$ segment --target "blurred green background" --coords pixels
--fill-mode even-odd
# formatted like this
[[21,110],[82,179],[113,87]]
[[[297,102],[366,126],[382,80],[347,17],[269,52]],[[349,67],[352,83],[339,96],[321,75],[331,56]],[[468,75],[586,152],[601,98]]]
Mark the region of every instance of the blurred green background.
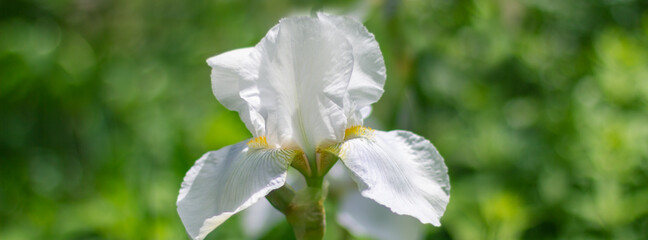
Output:
[[[450,0],[304,1],[244,1],[222,0],[198,1],[142,0],[4,0],[0,2],[0,240],[33,239],[187,239],[174,205],[183,175],[202,153],[242,141],[250,136],[235,112],[228,111],[213,98],[206,58],[228,50],[255,45],[281,17],[321,10],[359,16],[377,39],[384,54],[388,76],[383,98],[375,105],[369,124],[384,130],[407,129],[431,139],[446,159],[452,184],[451,200],[440,228],[426,227],[426,239],[648,239],[648,0],[540,0],[454,1]],[[237,215],[211,234],[210,239],[240,239],[245,237]],[[265,239],[281,239],[292,236],[287,223],[275,227]],[[331,218],[328,239],[350,237]],[[334,216],[336,203],[329,203],[328,214]]]

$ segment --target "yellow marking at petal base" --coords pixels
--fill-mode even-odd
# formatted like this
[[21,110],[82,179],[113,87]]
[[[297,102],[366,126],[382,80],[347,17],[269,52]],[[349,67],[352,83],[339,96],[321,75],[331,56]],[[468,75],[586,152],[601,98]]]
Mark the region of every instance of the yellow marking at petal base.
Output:
[[360,126],[361,125],[358,125],[347,128],[345,131],[345,135],[344,139],[346,140],[359,137],[369,137],[373,136],[374,130],[368,127]]
[[251,140],[247,143],[248,147],[253,148],[269,148],[267,141],[265,136],[259,136],[261,137],[257,137]]

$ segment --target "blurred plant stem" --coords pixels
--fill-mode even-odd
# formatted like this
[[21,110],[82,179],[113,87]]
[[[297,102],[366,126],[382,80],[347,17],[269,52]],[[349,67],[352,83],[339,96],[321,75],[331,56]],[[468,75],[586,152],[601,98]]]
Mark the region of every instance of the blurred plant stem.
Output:
[[292,227],[297,240],[318,240],[323,239],[326,224],[325,219],[325,213],[323,204],[326,193],[326,189],[323,185],[321,176],[317,179],[307,179],[308,185],[306,188],[296,191],[287,184],[278,189],[272,191],[266,197],[273,206],[284,214],[287,220]]

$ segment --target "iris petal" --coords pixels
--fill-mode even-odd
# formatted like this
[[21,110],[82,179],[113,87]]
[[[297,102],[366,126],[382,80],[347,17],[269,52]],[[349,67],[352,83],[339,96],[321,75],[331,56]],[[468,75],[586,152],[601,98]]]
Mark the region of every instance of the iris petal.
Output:
[[394,214],[388,208],[360,195],[358,192],[346,194],[342,200],[342,204],[337,214],[337,219],[338,223],[350,231],[353,235],[360,236],[366,236],[381,240],[389,240],[393,239],[408,240],[415,240],[421,238],[421,232],[422,224],[412,217]]
[[286,172],[296,151],[276,149],[254,149],[247,147],[247,140],[240,143],[225,147],[217,151],[208,152],[200,158],[188,172],[185,177],[177,200],[178,212],[190,236],[194,239],[202,239],[213,230],[234,214],[247,208],[253,204],[273,190],[283,186],[286,180]]
[[285,18],[269,31],[262,41],[253,48],[247,48],[230,51],[208,59],[208,63],[212,68],[212,87],[214,94],[223,105],[232,110],[238,111],[243,121],[255,137],[266,136],[271,145],[287,147],[300,147],[311,157],[316,147],[342,141],[344,128],[354,125],[362,125],[362,121],[366,116],[362,111],[378,100],[382,94],[386,75],[382,54],[374,37],[362,24],[350,18],[331,16],[320,12],[316,18],[306,17]]
[[267,114],[266,123],[269,143],[276,143],[285,147],[299,146],[310,156],[314,155],[315,147],[341,141],[347,121],[344,112],[344,99],[353,68],[353,58],[352,49],[346,37],[332,25],[323,23],[318,18],[302,17],[282,19],[278,27],[278,33],[267,35],[257,47],[262,56],[260,65],[258,85],[262,107]]
[[260,102],[255,82],[258,77],[259,59],[255,48],[243,48],[226,52],[208,59],[207,63],[212,67],[211,78],[213,93],[216,97],[226,108],[239,112],[240,117],[250,132],[256,137],[265,135],[265,120],[259,112],[260,106]]
[[442,158],[432,144],[424,138],[407,131],[374,131],[374,134],[367,134],[347,140],[342,144],[339,155],[344,164],[350,169],[362,195],[390,208],[393,212],[414,217],[423,223],[429,223],[436,226],[440,225],[439,219],[443,214],[449,200],[449,192],[450,188],[447,170]]
[[[383,88],[386,80],[386,70],[382,54],[375,38],[360,22],[348,17],[338,16],[334,16],[323,13],[318,13],[318,18],[327,23],[333,25],[337,29],[342,32],[352,46],[354,62],[353,72],[347,90],[347,97],[351,102],[345,106],[348,112],[347,116],[353,117],[354,112],[358,112],[362,109],[378,101],[384,92]],[[363,122],[354,122],[349,125],[361,125]]]

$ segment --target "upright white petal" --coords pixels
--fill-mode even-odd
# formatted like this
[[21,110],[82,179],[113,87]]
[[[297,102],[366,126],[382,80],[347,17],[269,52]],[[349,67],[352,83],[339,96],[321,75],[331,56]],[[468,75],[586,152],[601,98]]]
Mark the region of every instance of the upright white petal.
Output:
[[266,128],[269,144],[277,143],[285,147],[293,145],[301,147],[309,154],[314,154],[314,147],[324,144],[338,142],[343,139],[346,120],[343,108],[343,103],[353,66],[353,57],[351,45],[342,33],[329,24],[324,24],[318,18],[302,17],[282,19],[277,27],[278,31],[267,35],[257,47],[261,55],[258,88],[260,92],[261,103],[266,115]]
[[347,118],[347,128],[355,126],[361,126],[365,125],[364,120],[371,114],[372,110],[372,109],[371,105],[358,109],[354,107],[354,106],[351,102],[349,105],[345,105],[345,111]]
[[283,186],[286,180],[286,173],[293,155],[292,151],[276,149],[256,149],[248,148],[246,141],[223,148],[217,151],[209,152],[202,156],[188,172],[184,179],[177,201],[178,212],[190,236],[194,239],[203,239],[209,233],[234,214],[245,209],[267,195],[270,191]]
[[395,213],[412,216],[424,223],[429,223],[436,226],[440,225],[439,219],[443,214],[449,200],[449,192],[450,188],[447,170],[442,158],[432,144],[427,140],[410,132],[404,131],[393,131],[387,132],[375,131],[364,136],[348,140],[342,144],[340,151],[340,157],[344,164],[350,169],[362,195],[390,208]]
[[353,104],[348,107],[354,108],[349,111],[357,111],[376,102],[382,95],[386,77],[386,69],[384,63],[383,57],[378,44],[374,37],[362,24],[351,18],[339,16],[334,16],[323,13],[318,13],[318,18],[334,26],[343,33],[352,46],[353,50],[354,64],[353,72],[348,87],[348,96]]
[[207,63],[212,67],[211,78],[213,93],[216,97],[226,108],[239,112],[241,119],[252,134],[256,137],[265,135],[265,120],[259,111],[261,107],[258,90],[256,84],[258,77],[260,59],[259,54],[255,48],[244,48],[226,52],[208,59]]
[[421,238],[421,234],[422,224],[410,216],[398,215],[390,211],[388,208],[360,195],[358,192],[352,192],[343,197],[342,204],[337,214],[337,219],[338,223],[347,229],[355,236],[366,236],[381,240],[390,240],[394,239],[405,240],[415,240]]
[[360,109],[359,110],[361,116],[363,120],[367,118],[372,112],[372,110],[373,110],[371,106],[366,106]]

